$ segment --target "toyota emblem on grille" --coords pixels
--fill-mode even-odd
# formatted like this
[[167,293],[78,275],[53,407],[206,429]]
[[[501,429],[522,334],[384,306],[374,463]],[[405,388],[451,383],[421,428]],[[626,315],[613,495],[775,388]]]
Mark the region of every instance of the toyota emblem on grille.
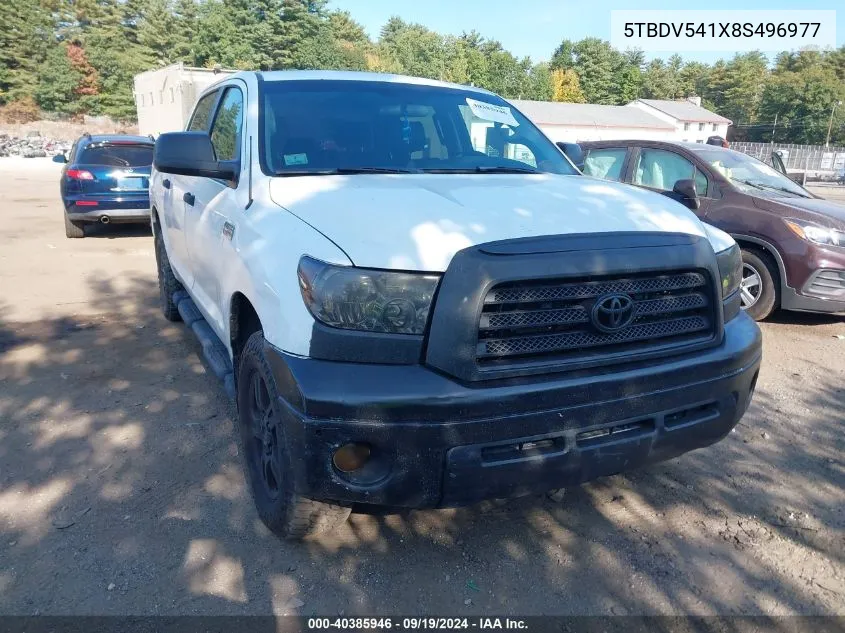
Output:
[[630,324],[634,315],[634,303],[630,296],[623,294],[610,294],[599,298],[594,305],[592,312],[592,323],[601,332],[609,333],[618,331]]

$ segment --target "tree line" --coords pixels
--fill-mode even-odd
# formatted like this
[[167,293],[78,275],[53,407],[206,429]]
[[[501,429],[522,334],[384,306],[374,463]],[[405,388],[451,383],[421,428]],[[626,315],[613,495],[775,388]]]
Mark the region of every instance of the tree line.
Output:
[[680,55],[647,61],[642,51],[618,51],[601,39],[563,40],[547,63],[513,55],[498,42],[474,31],[448,36],[396,17],[389,19],[374,42],[350,13],[331,9],[327,0],[22,0],[0,11],[0,102],[5,108],[38,109],[70,115],[101,114],[129,121],[136,117],[131,78],[141,71],[180,61],[192,66],[246,69],[344,69],[403,73],[484,87],[509,98],[621,105],[637,98],[676,99],[698,94],[704,106],[734,121],[733,136],[741,139],[799,143],[823,143],[832,122],[831,142],[845,145],[845,106],[836,107],[845,97],[845,46],[835,50],[780,53],[772,62],[760,52],[745,53],[710,64],[684,60]]

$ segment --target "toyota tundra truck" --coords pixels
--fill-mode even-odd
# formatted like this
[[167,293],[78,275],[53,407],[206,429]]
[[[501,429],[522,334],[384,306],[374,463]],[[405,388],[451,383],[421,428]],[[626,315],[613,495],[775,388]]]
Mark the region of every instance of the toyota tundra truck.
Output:
[[150,192],[161,307],[167,320],[183,320],[199,338],[205,359],[237,404],[241,454],[259,516],[281,537],[298,538],[345,522],[351,507],[436,508],[560,489],[674,457],[719,441],[735,426],[750,404],[761,362],[761,333],[740,308],[741,259],[737,245],[727,234],[701,223],[688,208],[698,204],[693,181],[680,181],[672,197],[582,175],[555,144],[510,103],[485,90],[424,79],[369,73],[291,71],[233,73],[201,94],[185,131],[161,135],[156,142]]

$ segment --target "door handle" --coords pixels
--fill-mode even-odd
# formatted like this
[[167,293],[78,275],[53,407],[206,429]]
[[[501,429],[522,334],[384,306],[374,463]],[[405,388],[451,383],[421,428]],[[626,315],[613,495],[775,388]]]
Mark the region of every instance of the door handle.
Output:
[[190,206],[194,206],[195,201],[195,197],[192,193],[188,192],[186,192],[183,196],[183,201]]
[[162,182],[163,187],[166,189],[170,189],[171,187],[171,181],[168,179],[164,179]]

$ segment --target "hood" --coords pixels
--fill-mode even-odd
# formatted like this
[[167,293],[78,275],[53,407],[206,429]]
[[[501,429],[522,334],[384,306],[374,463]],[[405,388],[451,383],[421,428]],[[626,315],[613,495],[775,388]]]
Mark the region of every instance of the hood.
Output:
[[753,199],[755,206],[764,210],[775,212],[784,217],[791,217],[815,222],[830,228],[845,229],[845,206],[822,198],[789,198],[785,197],[771,198],[755,197]]
[[649,191],[578,175],[566,176],[547,174],[443,174],[375,175],[274,177],[270,184],[271,197],[275,202],[317,229],[343,249],[356,266],[443,272],[456,252],[473,245],[505,239],[566,234],[614,232],[672,232],[706,236],[703,226],[692,212],[669,198]]

